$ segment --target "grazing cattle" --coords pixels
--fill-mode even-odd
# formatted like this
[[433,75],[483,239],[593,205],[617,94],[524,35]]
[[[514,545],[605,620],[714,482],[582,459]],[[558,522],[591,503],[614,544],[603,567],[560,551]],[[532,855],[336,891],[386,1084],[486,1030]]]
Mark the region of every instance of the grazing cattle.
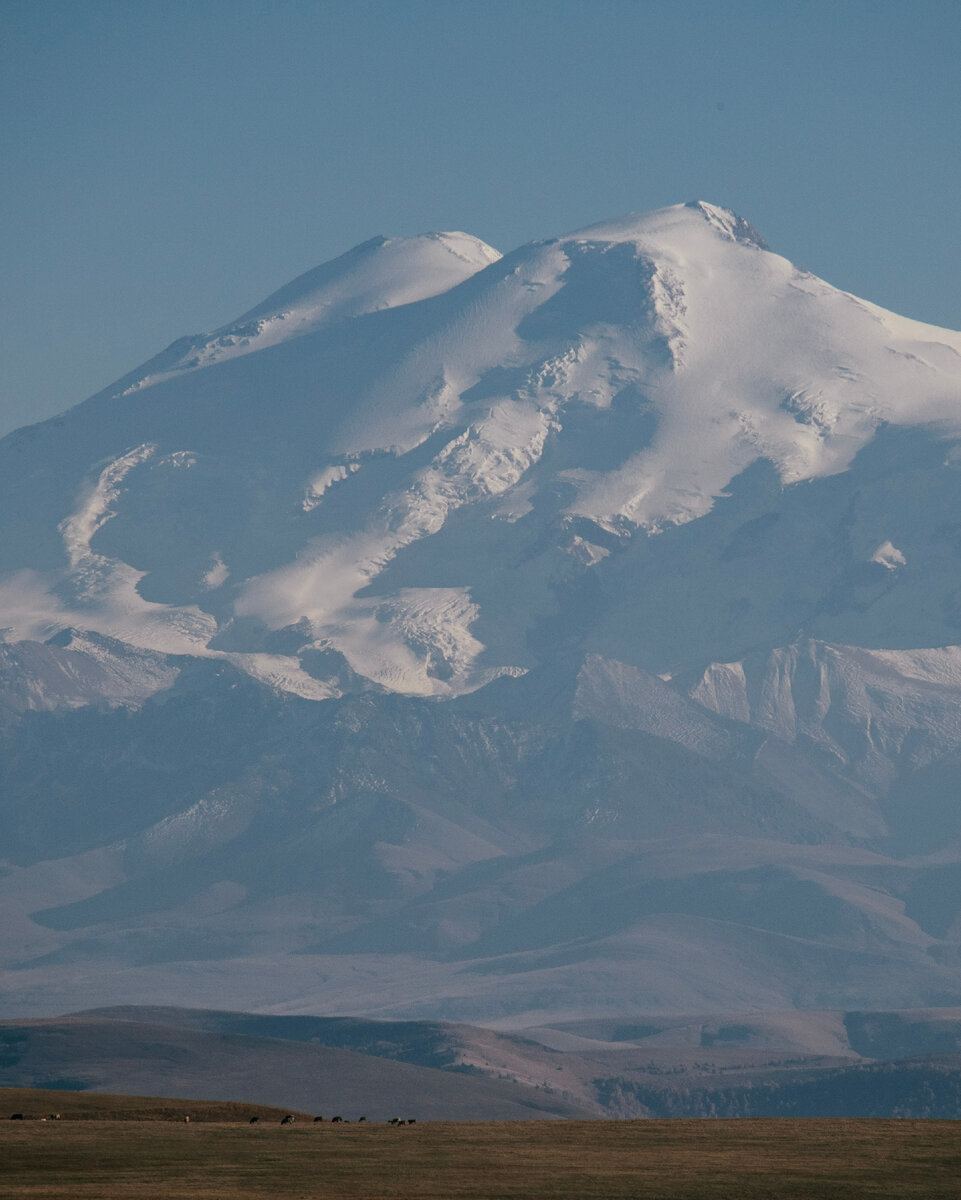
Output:
[[322,1122],[326,1119],[321,1115],[314,1117],[314,1123]]
[[24,1118],[23,1113],[13,1113],[10,1118],[12,1120],[23,1120]]
[[189,1115],[185,1115],[183,1119],[185,1123],[189,1123],[191,1119]]
[[358,1123],[364,1122],[368,1121],[365,1115],[363,1115],[358,1118]]
[[343,1123],[343,1117],[338,1115],[331,1118],[332,1123]]
[[294,1116],[291,1114],[286,1114],[281,1121],[281,1125],[286,1125],[294,1123]]
[[407,1121],[408,1126],[416,1123],[416,1119],[410,1119],[410,1117]]
[[260,1118],[258,1118],[260,1117],[255,1115],[250,1118],[250,1124],[258,1123]]
[[54,1120],[60,1120],[62,1115],[58,1112],[50,1114],[49,1119]]

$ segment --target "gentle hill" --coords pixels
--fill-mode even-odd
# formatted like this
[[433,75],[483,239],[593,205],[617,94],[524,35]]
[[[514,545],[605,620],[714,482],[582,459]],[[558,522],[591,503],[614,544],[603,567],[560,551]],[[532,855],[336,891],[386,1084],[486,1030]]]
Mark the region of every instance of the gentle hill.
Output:
[[231,1101],[290,1106],[320,1114],[387,1119],[397,1115],[436,1120],[523,1120],[592,1115],[596,1110],[566,1097],[509,1081],[412,1065],[339,1048],[287,1040],[241,1036],[165,1025],[75,1017],[17,1022],[0,1022],[0,1080],[4,1085],[206,1099],[217,1097]]
[[182,1099],[30,1088],[0,1087],[0,1120],[20,1113],[24,1120],[105,1121],[139,1121],[184,1123],[184,1118],[189,1116],[190,1123],[228,1123],[249,1124],[253,1120],[278,1123],[288,1114],[301,1121],[313,1121],[314,1114],[252,1103],[211,1100]]

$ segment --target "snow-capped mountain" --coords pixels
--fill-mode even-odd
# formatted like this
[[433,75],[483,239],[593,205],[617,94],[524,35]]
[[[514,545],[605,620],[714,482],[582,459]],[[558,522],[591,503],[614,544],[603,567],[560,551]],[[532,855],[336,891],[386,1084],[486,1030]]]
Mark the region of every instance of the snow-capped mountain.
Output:
[[[502,255],[465,233],[371,241],[296,280],[220,331],[186,338],[68,414],[0,440],[0,696],[4,825],[8,830],[6,984],[17,995],[59,987],[68,963],[89,962],[89,1000],[215,1000],[220,986],[266,1003],[491,1019],[498,1014],[820,1004],[900,1007],[961,997],[961,809],[957,797],[961,718],[961,335],[898,317],[794,268],[732,212],[700,202],[612,221]],[[136,970],[107,985],[103,958]]]

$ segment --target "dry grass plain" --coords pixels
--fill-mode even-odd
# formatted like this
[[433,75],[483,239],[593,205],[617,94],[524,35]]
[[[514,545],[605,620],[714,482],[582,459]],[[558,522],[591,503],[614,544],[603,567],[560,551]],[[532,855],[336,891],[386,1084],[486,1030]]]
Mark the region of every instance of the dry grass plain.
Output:
[[724,1120],[431,1123],[397,1128],[382,1124],[250,1124],[234,1122],[94,1119],[0,1121],[0,1196],[39,1200],[259,1200],[285,1200],[533,1200],[550,1197],[571,1200],[899,1200],[912,1197],[936,1200],[961,1196],[961,1122],[867,1120]]

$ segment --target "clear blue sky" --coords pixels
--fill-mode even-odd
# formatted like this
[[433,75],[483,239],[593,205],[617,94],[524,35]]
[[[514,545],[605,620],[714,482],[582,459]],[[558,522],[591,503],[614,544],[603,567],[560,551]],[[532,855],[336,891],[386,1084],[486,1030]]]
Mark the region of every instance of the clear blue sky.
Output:
[[189,0],[0,0],[0,279],[0,432],[75,404],[181,335],[224,324],[293,276],[371,236],[463,228],[504,250],[627,211],[700,198],[731,206],[754,223],[775,249],[833,283],[910,316],[961,328],[961,4],[958,0],[688,3],[683,0]]

